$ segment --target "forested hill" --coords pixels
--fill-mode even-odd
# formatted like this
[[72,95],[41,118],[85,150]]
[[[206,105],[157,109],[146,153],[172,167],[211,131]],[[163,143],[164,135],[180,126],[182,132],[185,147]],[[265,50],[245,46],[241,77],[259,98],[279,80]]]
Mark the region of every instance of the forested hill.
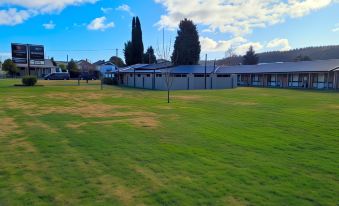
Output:
[[307,56],[312,60],[318,60],[335,59],[339,59],[339,45],[335,46],[330,46],[314,47],[310,47],[281,52],[269,52],[261,53],[259,54],[260,60],[258,60],[262,63],[279,62],[288,62],[295,61],[295,59],[299,56]]
[[[287,51],[274,51],[270,52],[258,53],[260,63],[286,62],[290,62],[297,61],[298,58],[303,57],[307,57],[311,60],[318,60],[335,59],[339,59],[339,45],[334,45],[336,46],[326,46],[314,47],[310,47],[295,49]],[[243,61],[241,56],[236,56],[238,57],[229,58],[225,59],[217,60],[216,64],[219,65],[230,65],[239,64]]]

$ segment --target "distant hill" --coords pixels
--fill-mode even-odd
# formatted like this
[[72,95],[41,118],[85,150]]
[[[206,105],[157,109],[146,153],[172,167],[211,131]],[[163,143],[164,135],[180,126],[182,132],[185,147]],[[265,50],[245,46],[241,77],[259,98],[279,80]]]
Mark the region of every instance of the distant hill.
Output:
[[[320,60],[335,59],[339,59],[339,45],[335,45],[331,46],[310,47],[295,49],[287,51],[274,51],[270,52],[258,53],[260,63],[264,63],[285,62],[291,62],[295,61],[299,57],[308,57],[312,60]],[[216,65],[236,65],[242,63],[242,56],[235,56],[235,57],[218,60],[216,61]],[[215,61],[210,61],[207,65],[213,65]],[[204,64],[203,60],[201,63]]]

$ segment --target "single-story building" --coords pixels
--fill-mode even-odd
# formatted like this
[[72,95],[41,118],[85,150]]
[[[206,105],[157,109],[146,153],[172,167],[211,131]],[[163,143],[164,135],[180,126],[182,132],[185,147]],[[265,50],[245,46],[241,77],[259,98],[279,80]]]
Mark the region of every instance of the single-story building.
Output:
[[236,74],[238,79],[238,86],[247,86],[270,87],[295,88],[327,89],[339,89],[339,59],[332,59],[330,60],[304,61],[296,62],[274,63],[251,65],[227,66],[223,66],[219,67],[216,73],[227,74]]
[[52,73],[56,72],[57,68],[57,66],[53,64],[53,62],[49,59],[45,59],[43,65],[30,65],[30,70],[28,70],[28,65],[25,65],[17,64],[17,67],[20,69],[19,74],[20,76],[24,76],[29,74],[33,76],[38,76],[36,77],[41,78],[51,73]]
[[183,90],[206,89],[220,89],[233,88],[237,87],[237,75],[216,73],[218,68],[213,66],[189,65],[174,66],[168,62],[161,62],[163,63],[151,64],[138,64],[118,69],[118,76],[119,84],[121,85],[138,88],[158,90],[167,90],[166,79],[170,78],[171,85],[170,90]]

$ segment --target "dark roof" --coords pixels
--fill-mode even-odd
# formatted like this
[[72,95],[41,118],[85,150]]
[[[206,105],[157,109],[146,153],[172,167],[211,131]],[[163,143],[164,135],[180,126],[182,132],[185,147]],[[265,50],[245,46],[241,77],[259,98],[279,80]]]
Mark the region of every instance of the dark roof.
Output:
[[100,60],[94,63],[93,64],[97,66],[99,66],[105,64],[105,60]]
[[[124,73],[133,73],[135,69],[136,73],[145,73],[156,72],[161,73],[161,70],[165,69],[170,68],[171,72],[171,73],[178,74],[183,74],[198,73],[200,74],[205,73],[205,66],[197,65],[186,65],[174,66],[173,67],[171,63],[165,62],[167,63],[153,64],[140,64],[129,66],[130,67],[119,68],[119,72]],[[213,66],[207,66],[206,68],[206,72],[208,73],[212,73],[217,69]]]
[[[205,73],[205,66],[199,65],[179,65],[181,66],[176,66],[171,69],[171,72],[174,73],[185,73],[183,74],[195,73],[200,74]],[[213,66],[207,66],[206,69],[206,73],[214,73],[214,71],[218,68],[216,68]]]
[[273,63],[254,65],[250,65],[228,66],[223,66],[219,67],[216,73],[240,74],[255,73],[276,73],[299,72],[327,72],[332,71],[339,68],[339,59],[333,59],[329,60],[306,61],[296,62]]
[[35,65],[30,67],[39,68],[55,68],[58,66],[54,66],[52,61],[49,59],[45,59],[45,64],[43,65]]

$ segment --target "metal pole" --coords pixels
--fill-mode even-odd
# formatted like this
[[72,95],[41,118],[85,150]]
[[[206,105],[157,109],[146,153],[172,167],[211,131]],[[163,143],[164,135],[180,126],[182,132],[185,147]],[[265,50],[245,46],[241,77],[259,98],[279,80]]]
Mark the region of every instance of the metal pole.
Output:
[[27,44],[27,51],[28,65],[28,74],[30,77],[30,53],[29,44]]
[[205,89],[207,89],[207,75],[206,77],[207,69],[207,53],[205,56],[205,71],[203,72],[205,72],[204,76],[205,82]]
[[136,75],[135,71],[135,67],[134,70],[134,74],[133,72],[134,80],[134,89],[136,86],[136,80],[135,73]]

